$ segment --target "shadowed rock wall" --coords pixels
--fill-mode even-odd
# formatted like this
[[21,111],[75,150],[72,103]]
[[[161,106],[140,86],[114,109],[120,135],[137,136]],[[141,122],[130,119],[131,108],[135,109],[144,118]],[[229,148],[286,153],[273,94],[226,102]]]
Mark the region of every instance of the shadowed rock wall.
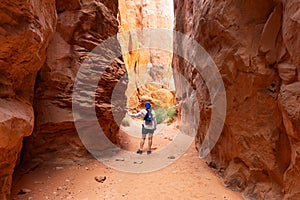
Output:
[[[20,158],[31,163],[33,159],[45,161],[55,158],[58,162],[72,161],[87,155],[86,151],[78,137],[74,126],[72,114],[72,92],[74,79],[81,63],[91,50],[104,40],[118,32],[117,14],[118,10],[118,2],[103,0],[57,0],[44,0],[18,1],[11,0],[0,2],[0,40],[1,44],[0,53],[0,199],[9,199],[13,171]],[[124,109],[126,105],[126,96],[121,94],[123,102],[114,102],[118,106],[110,104],[110,96],[114,87],[123,75],[123,80],[120,84],[125,93],[127,82],[126,70],[121,60],[112,63],[105,72],[105,76],[99,82],[96,94],[96,112],[104,132],[113,142],[118,143],[118,126],[112,116],[112,107],[115,106],[118,120],[125,115]],[[29,136],[23,145],[23,137]],[[93,71],[88,73],[93,79]],[[120,45],[116,45],[115,49],[120,49]],[[20,157],[22,146],[25,146]]]
[[34,114],[32,104],[36,74],[43,64],[46,57],[46,49],[55,29],[56,21],[55,0],[41,0],[25,1],[21,3],[18,1],[13,0],[9,1],[0,1],[0,41],[1,45],[0,52],[0,199],[9,199],[12,176],[15,166],[19,161],[19,156],[22,146],[23,137],[28,136],[32,133],[34,122]]
[[[26,139],[25,158],[38,158],[44,160],[55,157],[58,162],[68,160],[72,161],[78,157],[84,157],[87,153],[78,136],[74,125],[72,113],[72,94],[73,86],[78,70],[84,60],[93,49],[103,41],[108,38],[115,35],[118,31],[117,14],[117,1],[105,2],[94,0],[92,1],[77,1],[57,3],[57,29],[47,51],[47,59],[38,76],[34,101],[34,107],[36,119],[35,128],[32,136]],[[114,102],[115,105],[111,105],[111,97],[114,87],[122,76],[126,74],[125,66],[116,61],[107,69],[98,69],[106,71],[98,85],[96,96],[96,110],[102,129],[112,142],[117,143],[119,142],[118,130],[119,128],[113,117],[112,110],[113,106],[117,107],[118,113],[121,117],[125,114],[124,110],[126,106],[125,94],[120,98],[119,102]],[[96,73],[91,70],[84,74],[90,78],[87,79],[98,79],[101,77],[95,77]],[[90,91],[87,84],[81,94],[88,97],[94,91]],[[120,83],[124,85],[124,93],[126,86],[126,81]],[[113,49],[121,49],[117,44]]]
[[[210,0],[206,1],[185,1],[175,0],[175,30],[184,33],[201,44],[212,57],[220,71],[225,85],[227,97],[227,114],[224,128],[221,137],[213,150],[207,158],[211,165],[217,167],[224,176],[226,186],[232,189],[243,192],[246,199],[300,199],[299,149],[300,119],[300,58],[298,50],[300,46],[300,40],[299,1],[289,0],[283,2],[270,0],[262,1],[239,1],[235,0],[225,1]],[[174,68],[185,76],[197,91],[197,95],[200,106],[200,123],[195,146],[199,149],[204,138],[210,121],[211,105],[209,95],[203,79],[193,73],[192,67],[179,57],[174,57],[173,62]],[[177,86],[178,94],[191,94],[174,79]],[[175,48],[180,48],[187,53],[191,48],[175,42]],[[190,97],[177,96],[182,103]]]

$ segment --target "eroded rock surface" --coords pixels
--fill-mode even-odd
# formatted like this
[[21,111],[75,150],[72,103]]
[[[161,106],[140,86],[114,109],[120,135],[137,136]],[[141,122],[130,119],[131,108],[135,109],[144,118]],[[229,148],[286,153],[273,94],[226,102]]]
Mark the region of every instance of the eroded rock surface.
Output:
[[[299,2],[292,0],[282,2],[269,0],[265,1],[217,1],[213,0],[205,1],[184,1],[176,0],[175,5],[175,30],[182,32],[201,44],[214,60],[222,76],[226,90],[227,100],[227,115],[222,134],[216,146],[206,159],[224,173],[226,185],[232,189],[243,192],[246,199],[299,199],[300,174],[296,172],[299,168],[299,126],[300,122],[299,109],[300,100],[299,95],[299,66],[300,62],[298,50],[300,46],[298,34],[300,30],[298,11]],[[188,91],[175,79],[177,91],[177,98],[184,104],[192,95],[197,96],[200,110],[200,120],[196,143],[197,148],[200,149],[210,122],[211,108],[210,98],[203,78],[199,75],[195,75],[191,65],[176,56],[173,61],[174,69],[181,73],[185,76],[196,91]],[[191,47],[184,47],[182,43],[177,43],[175,48],[183,50],[186,54],[191,53]],[[193,116],[182,123],[193,122]],[[194,124],[197,128],[199,124]]]
[[[117,13],[117,1],[95,1],[74,1],[69,5],[67,0],[64,4],[57,3],[57,10],[58,14],[57,25],[57,29],[47,51],[47,59],[38,76],[37,84],[35,93],[34,106],[36,119],[34,132],[32,136],[26,139],[25,154],[26,159],[30,158],[46,160],[55,158],[56,161],[61,162],[72,161],[87,155],[87,152],[80,139],[74,126],[74,122],[72,110],[72,97],[73,85],[78,71],[91,51],[103,41],[110,37],[115,35],[118,31],[118,25],[116,17]],[[97,71],[93,71],[92,68],[84,74],[87,80],[99,80],[96,96],[96,110],[99,121],[103,131],[113,143],[119,143],[118,129],[119,128],[112,113],[112,108],[118,110],[118,119],[125,114],[124,110],[126,106],[125,88],[127,83],[125,66],[116,61],[110,65],[97,70],[97,64],[93,63],[95,70],[105,71],[102,77],[97,77]],[[91,96],[95,91],[90,90],[91,86],[89,81],[85,81],[81,94],[76,101],[84,101],[82,105],[90,106],[92,102],[88,102],[84,99],[79,98]],[[124,88],[122,97],[117,101],[112,103],[111,100],[112,93],[115,86],[124,75],[125,79],[120,83]],[[120,49],[117,43],[112,49]]]
[[[13,172],[16,164],[19,163],[22,146],[25,145],[21,159],[30,162],[34,159],[41,161],[47,161],[55,157],[59,162],[72,161],[87,154],[76,132],[74,125],[72,113],[72,93],[74,80],[81,63],[91,50],[103,41],[118,32],[117,14],[118,10],[118,1],[94,0],[74,1],[35,0],[23,2],[15,1],[0,2],[0,40],[1,44],[0,55],[0,149],[0,199],[9,199]],[[96,94],[96,112],[104,132],[113,142],[118,143],[118,137],[117,133],[119,128],[112,115],[112,107],[117,111],[116,121],[122,119],[126,102],[126,96],[121,94],[122,101],[111,104],[110,97],[115,85],[123,78],[120,84],[124,94],[127,83],[126,69],[118,58],[107,68],[102,78],[99,82]],[[93,70],[86,75],[93,80]],[[26,140],[24,145],[22,139],[26,136],[30,136]],[[120,49],[120,45],[116,44],[114,49]],[[88,91],[82,91],[89,95]]]
[[[148,90],[147,84],[159,84],[161,88],[166,88],[170,91],[174,89],[170,83],[173,79],[171,66],[172,58],[172,52],[167,52],[160,49],[151,49],[149,48],[153,42],[154,38],[149,37],[149,32],[143,32],[144,29],[167,29],[172,30],[173,26],[173,4],[168,0],[119,0],[119,14],[118,19],[120,24],[119,29],[121,35],[119,39],[122,49],[125,64],[128,71],[129,80],[127,92],[129,109],[140,109],[144,106],[144,102],[147,100],[159,106],[165,105],[170,107],[175,102],[167,102],[160,98],[154,98],[152,94],[153,90]],[[172,49],[172,42],[173,44],[172,34],[168,37],[163,37],[159,42],[167,48]]]
[[43,64],[46,57],[46,49],[55,29],[56,19],[55,4],[55,0],[39,0],[27,1],[22,3],[13,0],[11,1],[0,1],[0,7],[1,11],[0,16],[0,41],[1,45],[0,52],[0,153],[0,199],[8,199],[10,194],[10,189],[12,180],[12,176],[15,166],[19,161],[19,157],[22,146],[23,137],[28,136],[32,133],[34,122],[34,114],[32,104],[36,74]]

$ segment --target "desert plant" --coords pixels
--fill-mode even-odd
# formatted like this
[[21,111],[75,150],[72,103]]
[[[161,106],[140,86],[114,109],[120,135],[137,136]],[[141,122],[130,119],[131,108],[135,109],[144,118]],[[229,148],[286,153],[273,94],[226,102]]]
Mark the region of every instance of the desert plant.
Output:
[[177,112],[175,107],[172,107],[168,108],[166,113],[168,118],[167,123],[168,125],[172,124],[175,118],[176,115],[177,117]]
[[174,118],[177,114],[176,108],[173,106],[174,107],[169,107],[165,106],[167,107],[160,107],[154,110],[155,111],[157,123],[159,124],[163,122],[168,118],[168,119],[167,123],[169,124],[173,122],[174,120]]
[[158,108],[154,110],[155,112],[157,123],[158,124],[162,123],[166,118],[167,114],[166,115],[166,110],[164,108],[160,107],[161,108]]
[[175,107],[172,107],[168,108],[166,113],[169,118],[174,118],[177,114],[176,108]]
[[128,118],[125,117],[125,119],[124,117],[121,123],[121,125],[125,127],[129,127],[130,125]]

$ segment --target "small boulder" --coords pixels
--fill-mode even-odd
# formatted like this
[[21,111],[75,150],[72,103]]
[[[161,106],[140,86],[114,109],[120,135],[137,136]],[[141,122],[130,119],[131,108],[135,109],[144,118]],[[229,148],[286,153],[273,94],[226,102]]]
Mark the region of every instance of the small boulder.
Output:
[[96,176],[95,179],[97,182],[102,183],[106,180],[106,176]]

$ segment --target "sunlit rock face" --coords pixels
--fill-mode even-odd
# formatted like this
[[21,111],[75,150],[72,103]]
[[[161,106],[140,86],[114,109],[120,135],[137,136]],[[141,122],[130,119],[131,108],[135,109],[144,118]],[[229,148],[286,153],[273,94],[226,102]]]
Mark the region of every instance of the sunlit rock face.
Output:
[[12,0],[10,1],[1,1],[0,6],[1,10],[0,15],[0,41],[1,45],[0,52],[0,199],[9,199],[12,176],[15,166],[18,162],[20,153],[22,146],[23,137],[28,136],[32,133],[34,122],[34,113],[32,108],[32,104],[36,74],[43,64],[46,57],[46,49],[55,29],[56,16],[54,0],[37,0],[22,2]]
[[[47,49],[47,58],[45,63],[39,73],[37,79],[34,102],[35,117],[35,127],[32,136],[26,139],[25,145],[24,156],[25,160],[37,159],[42,161],[53,160],[53,162],[72,162],[77,159],[84,158],[87,154],[86,148],[83,145],[78,135],[74,125],[72,106],[72,95],[74,82],[78,71],[85,59],[93,49],[106,39],[117,34],[118,30],[117,15],[117,1],[105,1],[94,0],[90,1],[76,1],[60,3],[56,3],[57,15],[57,26],[56,31]],[[126,102],[125,91],[127,83],[125,67],[119,59],[105,69],[94,67],[80,75],[85,76],[85,80],[99,80],[98,87],[95,94],[96,108],[96,114],[99,119],[99,123],[103,131],[110,140],[115,143],[119,143],[119,137],[118,133],[119,127],[112,113],[114,108],[118,116],[117,119],[122,119],[125,114]],[[83,89],[75,101],[81,102],[83,106],[89,106],[93,102],[88,102],[86,97],[90,96],[96,91],[90,91],[89,81],[80,84]],[[114,88],[118,83],[123,86],[123,90],[118,100],[112,103],[111,100]],[[97,77],[97,71],[104,71],[102,77]],[[113,49],[120,49],[119,43]],[[85,127],[88,128],[96,128],[98,127]],[[123,81],[119,81],[123,76]]]
[[[227,114],[224,128],[218,143],[206,159],[214,166],[218,168],[225,178],[225,184],[230,188],[242,192],[246,199],[300,199],[299,151],[300,117],[300,81],[299,77],[300,71],[299,41],[300,21],[298,9],[300,5],[298,1],[288,0],[283,2],[270,0],[262,1],[218,1],[214,0],[202,1],[185,1],[175,0],[175,30],[183,33],[201,44],[214,60],[220,72],[226,89],[227,101]],[[197,96],[200,112],[200,119],[198,133],[196,139],[196,147],[200,149],[210,122],[211,108],[210,97],[203,78],[199,75],[195,75],[192,66],[179,57],[175,56],[173,62],[174,68],[186,77],[197,92],[192,92],[182,86],[175,76],[175,80],[177,93],[181,103],[188,103],[192,95]],[[188,54],[192,47],[185,47],[183,43],[176,43],[174,49],[182,49]],[[185,123],[192,122],[195,116],[191,116]]]
[[[137,32],[133,30],[141,30],[150,28],[154,29],[156,28],[173,30],[173,2],[169,0],[119,0],[119,12],[118,19],[120,24],[119,31],[122,34],[119,39],[122,47],[123,55],[125,64],[128,71],[129,81],[127,93],[128,99],[128,105],[130,109],[135,109],[142,105],[147,99],[159,106],[168,106],[172,105],[174,101],[165,101],[159,98],[155,98],[155,94],[156,90],[149,90],[149,84],[151,85],[155,84],[159,89],[162,88],[169,90],[169,94],[174,88],[170,82],[172,79],[172,71],[171,67],[172,57],[172,53],[157,49],[150,49],[148,48],[153,40],[153,38],[142,35],[142,32]],[[169,47],[172,47],[173,41],[172,34],[168,39],[159,41]]]

